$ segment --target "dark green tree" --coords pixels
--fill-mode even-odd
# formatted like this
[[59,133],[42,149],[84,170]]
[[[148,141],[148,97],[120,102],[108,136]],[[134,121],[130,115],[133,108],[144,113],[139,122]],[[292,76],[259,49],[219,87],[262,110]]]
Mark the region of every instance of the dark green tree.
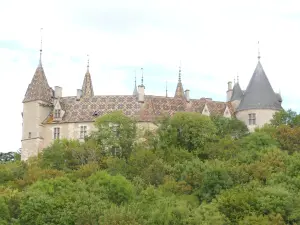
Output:
[[124,158],[128,160],[133,149],[136,137],[136,133],[137,129],[135,120],[125,115],[120,111],[116,111],[109,114],[107,114],[96,119],[95,124],[97,131],[92,134],[93,138],[99,143],[103,152],[108,155],[113,154]]

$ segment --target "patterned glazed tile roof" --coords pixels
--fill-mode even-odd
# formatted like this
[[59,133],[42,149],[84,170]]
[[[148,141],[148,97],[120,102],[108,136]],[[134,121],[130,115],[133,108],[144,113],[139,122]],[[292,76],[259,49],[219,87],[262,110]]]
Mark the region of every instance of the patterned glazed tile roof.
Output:
[[91,76],[89,70],[89,68],[88,68],[84,78],[82,89],[82,97],[86,97],[88,98],[94,96],[92,81]]
[[41,100],[50,103],[52,102],[53,90],[49,87],[46,76],[45,75],[43,67],[42,67],[41,63],[40,63],[36,70],[31,82],[28,86],[23,102],[23,103],[37,100]]
[[174,98],[183,98],[185,97],[184,92],[183,86],[181,80],[181,69],[179,66],[179,73],[178,82],[175,93]]
[[[232,115],[234,115],[232,106],[228,103],[215,101],[204,99],[193,99],[188,102],[184,99],[158,96],[145,95],[145,99],[144,103],[138,103],[136,96],[128,95],[113,95],[111,96],[96,96],[89,98],[81,98],[78,102],[75,97],[64,97],[60,99],[60,102],[63,110],[65,110],[65,114],[60,123],[71,122],[83,122],[94,121],[96,117],[118,110],[122,110],[127,115],[135,118],[139,121],[154,121],[159,116],[167,114],[172,115],[176,112],[182,111],[197,112],[202,113],[204,106],[206,105],[212,115],[223,115],[227,105]],[[44,123],[52,123],[52,117],[51,113]]]

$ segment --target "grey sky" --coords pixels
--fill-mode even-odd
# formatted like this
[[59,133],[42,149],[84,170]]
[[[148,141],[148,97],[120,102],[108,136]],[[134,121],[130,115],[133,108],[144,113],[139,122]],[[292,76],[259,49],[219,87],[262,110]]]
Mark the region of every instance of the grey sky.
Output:
[[217,1],[174,1],[167,0],[137,1],[72,1],[68,0],[36,1],[32,0],[22,1],[11,0],[1,4],[0,13],[1,28],[0,33],[0,74],[2,105],[8,108],[0,111],[3,127],[0,132],[3,138],[1,151],[14,151],[20,147],[22,121],[21,117],[22,107],[22,100],[38,63],[40,35],[39,30],[43,26],[43,64],[50,86],[63,86],[63,95],[76,95],[76,89],[81,87],[86,67],[86,55],[90,54],[90,68],[95,94],[131,94],[133,89],[134,70],[137,70],[138,82],[140,78],[140,68],[144,67],[146,94],[163,95],[166,79],[169,85],[169,94],[173,95],[176,86],[179,62],[182,62],[184,88],[190,88],[192,98],[211,97],[216,100],[225,100],[227,82],[239,74],[241,86],[245,89],[257,64],[257,41],[260,40],[261,61],[265,71],[275,91],[281,91],[285,108],[291,108],[300,112],[299,99],[299,81],[300,67],[299,63],[300,43],[300,7],[297,1],[262,0],[244,1],[239,0]]

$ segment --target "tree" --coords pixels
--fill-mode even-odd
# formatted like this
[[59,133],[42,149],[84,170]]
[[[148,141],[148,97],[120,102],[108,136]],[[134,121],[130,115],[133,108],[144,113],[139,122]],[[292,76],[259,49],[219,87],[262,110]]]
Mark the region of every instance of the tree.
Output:
[[16,152],[8,152],[6,153],[0,152],[0,163],[10,162],[11,161],[20,160],[20,151]]
[[217,131],[215,126],[210,117],[193,112],[176,112],[171,118],[167,118],[161,123],[159,127],[158,132],[162,146],[166,148],[173,145],[174,146],[187,149],[188,151],[192,151],[198,149],[203,148],[206,142],[215,140]]
[[92,134],[93,138],[95,138],[100,145],[103,151],[107,154],[111,154],[123,157],[127,160],[131,154],[136,136],[136,122],[132,119],[123,114],[121,111],[117,111],[107,114],[96,119],[95,124],[97,131]]
[[276,112],[273,116],[273,117],[271,121],[271,125],[277,127],[281,125],[287,125],[291,127],[300,126],[300,114],[298,114],[290,109],[286,111],[284,110],[280,110],[282,111]]
[[300,151],[300,127],[297,127],[293,128],[287,125],[280,125],[276,130],[275,136],[282,150],[286,150],[291,153],[296,151]]
[[233,138],[237,138],[237,139],[242,137],[249,133],[249,131],[245,123],[235,118],[228,118],[221,116],[212,116],[211,118],[215,125],[217,129],[217,135],[222,138],[228,135],[232,136]]

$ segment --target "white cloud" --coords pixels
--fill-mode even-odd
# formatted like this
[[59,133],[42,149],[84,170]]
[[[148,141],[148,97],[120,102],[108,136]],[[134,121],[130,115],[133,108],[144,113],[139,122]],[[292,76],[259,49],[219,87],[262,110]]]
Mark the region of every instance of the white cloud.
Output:
[[165,80],[168,80],[169,95],[173,94],[176,86],[179,61],[182,61],[184,87],[191,89],[191,97],[199,98],[210,93],[218,100],[224,100],[228,80],[232,80],[239,73],[241,86],[246,88],[257,63],[257,43],[259,39],[263,66],[275,91],[281,90],[285,107],[300,111],[298,93],[300,68],[298,64],[300,48],[299,3],[293,0],[281,1],[277,0],[251,1],[228,0],[198,1],[194,0],[188,1],[177,0],[153,1],[130,0],[126,1],[97,1],[93,0],[83,1],[66,0],[40,1],[36,0],[20,1],[13,0],[5,3],[0,9],[0,18],[2,22],[0,32],[0,75],[2,104],[8,106],[8,110],[1,110],[2,126],[11,127],[12,133],[1,128],[0,135],[5,138],[2,151],[16,150],[21,144],[21,116],[22,106],[21,102],[38,62],[38,52],[40,39],[39,28],[43,26],[43,63],[50,86],[63,86],[63,95],[75,95],[76,89],[81,87],[86,67],[86,54],[90,55],[91,73],[96,94],[131,94],[133,86],[133,70],[137,69],[138,81],[140,77],[140,68],[144,66],[146,90],[147,94],[164,94]]

